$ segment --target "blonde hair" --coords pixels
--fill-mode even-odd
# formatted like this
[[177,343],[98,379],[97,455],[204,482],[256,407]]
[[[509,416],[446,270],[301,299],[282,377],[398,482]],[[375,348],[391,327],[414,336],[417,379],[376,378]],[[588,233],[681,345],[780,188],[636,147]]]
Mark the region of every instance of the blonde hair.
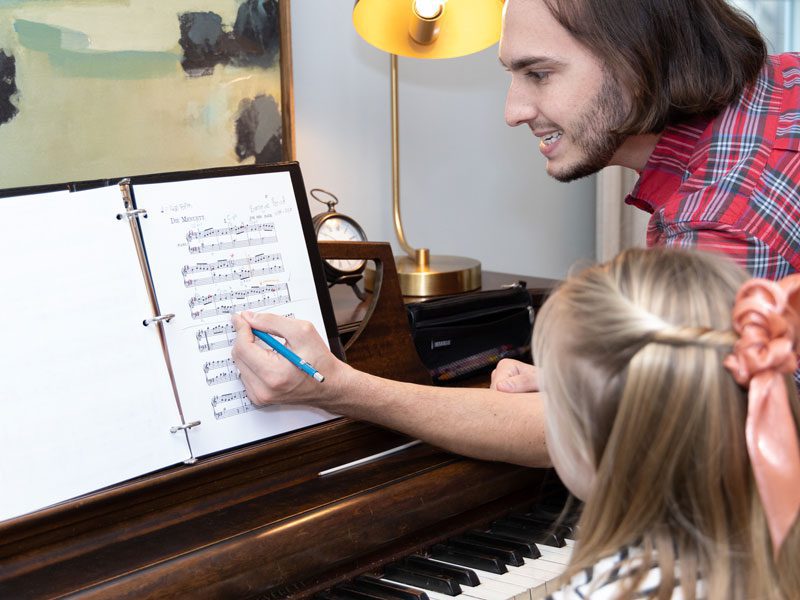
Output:
[[[538,315],[534,335],[534,356],[539,366],[550,426],[594,468],[595,478],[580,520],[580,537],[565,579],[627,545],[641,544],[646,561],[655,554],[661,570],[661,586],[653,597],[669,599],[678,580],[685,598],[692,599],[700,577],[708,598],[749,598],[782,599],[796,596],[800,587],[800,570],[796,566],[800,541],[797,525],[792,529],[776,562],[745,446],[746,391],[739,387],[721,363],[734,344],[730,314],[736,292],[748,275],[727,259],[702,253],[668,249],[638,250],[625,251],[609,263],[586,270],[560,287]],[[647,573],[646,567],[633,577],[621,598],[637,598],[636,589]],[[798,406],[795,387],[787,377],[787,386],[797,426]]]

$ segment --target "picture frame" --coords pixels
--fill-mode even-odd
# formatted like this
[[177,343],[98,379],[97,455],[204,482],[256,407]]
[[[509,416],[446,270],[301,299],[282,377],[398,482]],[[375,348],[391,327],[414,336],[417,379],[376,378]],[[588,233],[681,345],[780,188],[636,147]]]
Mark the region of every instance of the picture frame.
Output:
[[11,0],[0,4],[0,189],[188,170],[291,161],[295,159],[294,111],[290,0],[131,0],[123,4],[113,0],[55,0],[45,3]]

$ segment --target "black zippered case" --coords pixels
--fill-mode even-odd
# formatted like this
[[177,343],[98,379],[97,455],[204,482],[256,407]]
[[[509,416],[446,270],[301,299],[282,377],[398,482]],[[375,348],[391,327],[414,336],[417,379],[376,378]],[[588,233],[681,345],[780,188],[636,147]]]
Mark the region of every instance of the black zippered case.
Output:
[[530,362],[530,348],[534,311],[531,297],[523,282],[518,282],[512,286],[499,290],[484,291],[408,304],[407,309],[413,339],[418,353],[436,383],[456,381],[492,370],[500,359],[510,357]]

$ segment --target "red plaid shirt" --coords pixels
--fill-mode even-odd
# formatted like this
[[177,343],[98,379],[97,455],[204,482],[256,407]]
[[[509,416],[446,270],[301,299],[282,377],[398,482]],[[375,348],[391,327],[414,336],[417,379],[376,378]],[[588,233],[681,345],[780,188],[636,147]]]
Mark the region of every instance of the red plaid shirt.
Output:
[[800,270],[800,53],[771,56],[755,83],[747,88],[740,99],[714,118],[702,118],[666,128],[627,202],[652,213],[647,234],[648,246],[694,247],[727,254],[757,277],[776,279]]

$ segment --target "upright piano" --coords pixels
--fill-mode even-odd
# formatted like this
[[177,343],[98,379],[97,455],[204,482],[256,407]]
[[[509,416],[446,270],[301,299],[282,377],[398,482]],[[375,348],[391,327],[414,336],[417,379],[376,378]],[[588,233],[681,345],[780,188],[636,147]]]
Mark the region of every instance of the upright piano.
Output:
[[[502,515],[528,511],[538,503],[560,502],[562,490],[552,471],[466,459],[424,444],[409,444],[408,437],[369,424],[342,419],[172,468],[0,524],[0,598],[253,598],[273,600],[314,596],[335,600],[343,598],[400,597],[363,594],[346,584],[356,578],[382,575],[387,566],[415,555],[430,554],[430,549],[468,530],[482,531]],[[380,267],[378,298],[346,351],[352,365],[380,375],[416,382],[430,381],[413,351],[388,244],[366,244],[369,255]],[[322,245],[323,257],[351,258],[347,245]],[[322,475],[328,470],[405,445],[405,450]]]

